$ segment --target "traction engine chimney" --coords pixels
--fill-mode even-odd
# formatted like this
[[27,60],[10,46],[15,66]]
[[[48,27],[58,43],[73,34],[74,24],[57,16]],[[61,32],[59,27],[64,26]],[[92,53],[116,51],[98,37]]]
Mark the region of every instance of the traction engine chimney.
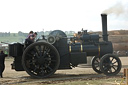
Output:
[[103,35],[103,40],[107,42],[108,40],[107,27],[107,14],[101,14],[102,20],[102,34],[103,32],[102,37]]

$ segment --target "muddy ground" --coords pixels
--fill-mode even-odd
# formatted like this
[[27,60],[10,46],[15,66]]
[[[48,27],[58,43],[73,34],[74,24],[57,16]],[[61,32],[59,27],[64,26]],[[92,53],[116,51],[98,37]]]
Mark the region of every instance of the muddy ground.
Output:
[[[81,65],[78,67],[68,70],[57,70],[55,74],[49,78],[43,79],[34,79],[29,76],[25,71],[17,72],[16,71],[11,69],[11,65],[10,65],[13,61],[13,59],[11,58],[6,58],[6,63],[5,61],[6,67],[3,75],[4,77],[5,78],[1,78],[0,81],[0,85],[15,85],[19,84],[18,85],[22,84],[23,85],[27,84],[28,85],[28,84],[31,85],[29,84],[36,85],[38,83],[44,84],[59,83],[65,81],[76,81],[82,79],[82,80],[95,79],[100,79],[113,78],[113,77],[108,77],[102,74],[98,74],[95,72],[93,70],[90,66],[85,65]],[[114,79],[116,77],[118,78],[123,76],[123,68],[128,68],[128,57],[120,57],[123,66],[121,72],[116,76],[114,76]]]

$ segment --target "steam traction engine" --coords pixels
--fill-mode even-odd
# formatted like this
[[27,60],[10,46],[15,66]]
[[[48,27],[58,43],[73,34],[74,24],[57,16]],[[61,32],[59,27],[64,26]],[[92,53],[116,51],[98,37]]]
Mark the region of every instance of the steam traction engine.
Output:
[[[57,30],[53,31],[49,34],[47,38],[43,38],[39,40],[39,39],[34,43],[28,46],[24,51],[23,47],[25,46],[19,43],[11,44],[9,46],[9,50],[10,56],[13,56],[14,58],[14,62],[12,65],[13,68],[17,71],[25,71],[31,76],[37,78],[43,78],[48,77],[55,73],[57,71],[55,70],[64,69],[72,69],[70,68],[75,67],[79,64],[86,64],[87,62],[87,56],[94,56],[92,59],[92,67],[95,72],[99,73],[103,73],[106,75],[110,76],[115,75],[119,73],[121,69],[121,62],[119,58],[115,55],[113,55],[113,49],[112,44],[109,40],[108,42],[107,25],[107,15],[105,14],[101,14],[102,18],[102,25],[103,37],[103,41],[99,41],[99,35],[93,34],[88,34],[87,31],[83,31],[80,33],[80,37],[73,37],[68,40],[67,36],[63,31]],[[79,42],[74,42],[76,41],[81,41]]]

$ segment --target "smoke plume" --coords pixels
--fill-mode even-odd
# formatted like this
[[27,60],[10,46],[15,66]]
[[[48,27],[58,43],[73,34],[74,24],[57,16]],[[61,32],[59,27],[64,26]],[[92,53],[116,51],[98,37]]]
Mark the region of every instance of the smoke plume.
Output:
[[118,16],[125,13],[126,11],[125,6],[121,3],[117,2],[119,3],[117,3],[113,6],[103,11],[103,13],[110,14],[114,14]]
[[102,12],[103,14],[112,15],[111,18],[113,17],[114,18],[110,20],[112,20],[116,19],[115,20],[113,23],[112,21],[109,27],[112,29],[127,29],[128,31],[128,2],[125,2],[121,1],[119,2],[118,2],[114,5],[110,7]]

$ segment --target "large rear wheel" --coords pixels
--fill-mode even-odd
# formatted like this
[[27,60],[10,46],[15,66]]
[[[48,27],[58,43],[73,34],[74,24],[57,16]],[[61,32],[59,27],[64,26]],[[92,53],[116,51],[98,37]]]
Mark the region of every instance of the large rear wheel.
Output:
[[59,53],[58,52],[54,46],[46,42],[38,42],[31,44],[24,52],[22,58],[22,64],[25,71],[31,76],[35,78],[43,78],[48,77],[55,73],[56,70],[58,69],[60,61]]

